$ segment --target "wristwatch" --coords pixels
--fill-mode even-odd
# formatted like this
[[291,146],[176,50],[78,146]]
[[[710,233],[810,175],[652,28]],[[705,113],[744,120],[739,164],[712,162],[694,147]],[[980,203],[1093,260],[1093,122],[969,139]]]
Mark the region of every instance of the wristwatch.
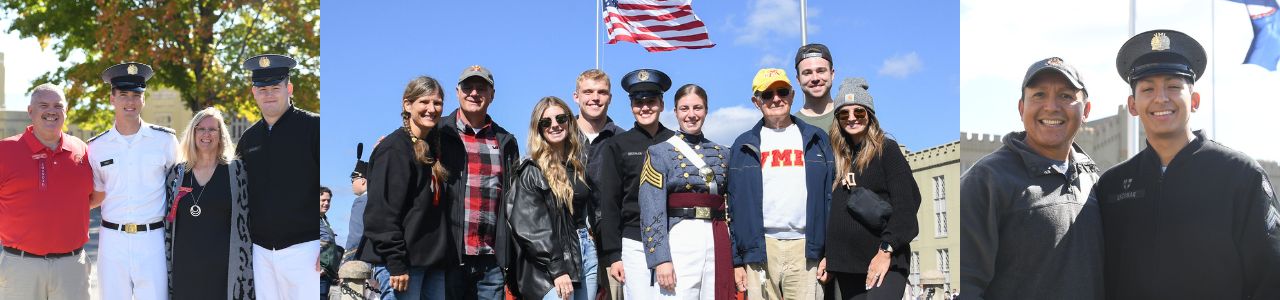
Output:
[[879,246],[879,250],[890,254],[894,251],[892,247],[889,243],[885,242],[882,241]]

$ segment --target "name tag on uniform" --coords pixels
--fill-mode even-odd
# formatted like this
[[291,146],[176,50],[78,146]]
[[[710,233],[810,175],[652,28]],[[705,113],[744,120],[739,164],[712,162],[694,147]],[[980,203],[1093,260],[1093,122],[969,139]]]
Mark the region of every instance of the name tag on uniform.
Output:
[[626,152],[625,155],[628,156],[636,156],[643,155],[643,153],[641,152]]
[[113,164],[113,159],[110,159],[100,162],[100,167],[104,167]]

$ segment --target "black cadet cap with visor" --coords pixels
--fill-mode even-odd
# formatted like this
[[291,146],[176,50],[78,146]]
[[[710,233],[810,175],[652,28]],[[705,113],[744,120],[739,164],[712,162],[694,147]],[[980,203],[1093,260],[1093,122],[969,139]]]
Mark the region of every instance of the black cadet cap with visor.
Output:
[[126,62],[109,67],[101,73],[101,79],[106,83],[112,86],[113,89],[125,91],[144,92],[146,87],[146,81],[154,75],[153,69],[149,66],[145,64],[134,62]]

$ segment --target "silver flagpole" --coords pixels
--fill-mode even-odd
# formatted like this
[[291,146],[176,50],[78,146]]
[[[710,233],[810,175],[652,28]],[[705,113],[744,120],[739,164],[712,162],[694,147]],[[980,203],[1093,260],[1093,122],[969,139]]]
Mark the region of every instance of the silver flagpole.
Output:
[[594,22],[595,24],[595,29],[594,33],[595,37],[595,68],[600,70],[600,57],[599,53],[600,47],[600,25],[603,21],[603,11],[601,7],[601,0],[595,0],[596,5],[596,9],[594,14],[595,18]]
[[[1140,124],[1137,116],[1128,116],[1127,132],[1128,138],[1126,141],[1126,156],[1135,156],[1139,150],[1139,146],[1141,137],[1139,135],[1139,128]],[[1136,33],[1136,0],[1130,0],[1129,11],[1129,17],[1128,36],[1133,37]],[[1129,88],[1131,95],[1133,91],[1132,86]]]
[[1210,102],[1212,111],[1211,116],[1211,122],[1210,139],[1216,139],[1216,133],[1217,129],[1216,122],[1217,118],[1216,117],[1217,113],[1216,106],[1217,101],[1216,94],[1217,89],[1216,82],[1217,73],[1216,72],[1216,67],[1217,63],[1216,56],[1216,5],[1217,1],[1211,1],[1211,45],[1210,64],[1213,76],[1211,83],[1212,89]]
[[807,0],[800,0],[800,9],[801,31],[802,45],[807,45]]

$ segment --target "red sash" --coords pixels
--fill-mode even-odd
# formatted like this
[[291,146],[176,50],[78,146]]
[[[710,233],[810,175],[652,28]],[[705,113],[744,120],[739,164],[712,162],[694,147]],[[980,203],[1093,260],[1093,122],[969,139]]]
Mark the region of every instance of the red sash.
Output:
[[[737,290],[734,282],[733,267],[727,223],[722,219],[712,219],[712,225],[713,241],[715,257],[715,299],[736,299]],[[725,197],[703,193],[673,193],[668,195],[668,208],[710,207],[725,209]]]

